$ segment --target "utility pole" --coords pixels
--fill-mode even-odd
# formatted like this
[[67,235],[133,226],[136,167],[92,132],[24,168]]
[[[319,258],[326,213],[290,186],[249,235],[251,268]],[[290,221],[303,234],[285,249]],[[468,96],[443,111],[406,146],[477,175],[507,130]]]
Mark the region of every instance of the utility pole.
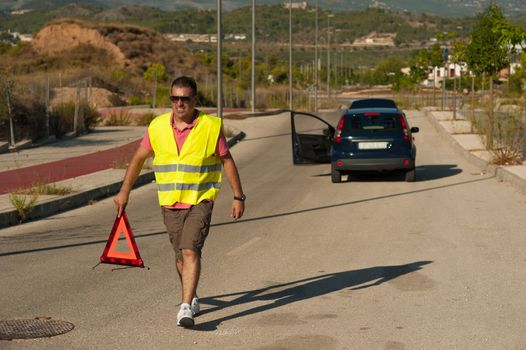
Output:
[[156,103],[157,85],[157,67],[155,67],[154,70],[154,86],[153,95],[152,108],[155,109],[156,107]]
[[11,98],[12,83],[7,76],[6,78],[5,76],[4,81],[5,92],[6,98],[7,110],[9,119],[10,129],[10,139],[9,150],[12,151],[16,151],[16,146],[14,134],[14,126],[12,113]]
[[335,16],[332,14],[328,14],[327,17],[328,20],[327,25],[327,98],[328,102],[330,98],[330,72],[331,68],[330,57],[330,18]]
[[252,0],[252,63],[251,80],[252,84],[251,85],[251,111],[255,113],[256,101],[256,79],[255,67],[256,45],[256,41],[255,37],[256,31],[256,17],[255,0]]
[[50,130],[49,110],[50,108],[50,79],[48,74],[46,81],[46,86],[45,107],[45,115],[46,117],[45,122],[45,126],[46,130],[45,137],[46,139],[49,138]]
[[292,0],[289,0],[289,108],[292,112],[293,108],[293,98],[292,81],[293,77],[292,76]]
[[318,8],[319,8],[318,4],[319,0],[316,0],[315,22],[315,67],[314,65],[315,72],[315,92],[314,111],[318,113],[318,88],[319,82],[318,75],[319,71],[318,54]]
[[222,26],[221,11],[222,13],[221,6],[221,0],[217,0],[217,117],[223,118],[222,92]]

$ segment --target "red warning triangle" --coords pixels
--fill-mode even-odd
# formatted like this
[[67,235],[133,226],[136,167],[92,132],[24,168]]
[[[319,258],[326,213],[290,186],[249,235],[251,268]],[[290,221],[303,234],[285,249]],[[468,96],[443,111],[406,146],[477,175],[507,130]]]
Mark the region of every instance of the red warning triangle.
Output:
[[[121,216],[116,218],[112,230],[110,234],[103,253],[99,262],[106,263],[144,267],[143,261],[140,256],[128,219],[126,214],[124,211]],[[128,250],[125,252],[115,250],[120,237],[124,233]]]

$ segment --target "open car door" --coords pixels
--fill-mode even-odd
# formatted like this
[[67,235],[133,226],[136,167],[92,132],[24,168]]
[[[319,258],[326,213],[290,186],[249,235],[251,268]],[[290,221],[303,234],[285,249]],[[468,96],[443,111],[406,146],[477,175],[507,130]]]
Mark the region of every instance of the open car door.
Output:
[[330,163],[330,149],[335,129],[324,120],[317,116],[309,113],[291,111],[291,126],[292,146],[293,164]]

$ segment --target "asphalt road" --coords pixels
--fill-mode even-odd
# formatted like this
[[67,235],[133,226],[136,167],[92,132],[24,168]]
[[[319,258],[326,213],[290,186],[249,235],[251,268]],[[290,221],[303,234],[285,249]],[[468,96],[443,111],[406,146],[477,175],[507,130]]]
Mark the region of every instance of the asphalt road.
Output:
[[[406,183],[396,176],[357,177],[340,184],[331,184],[329,165],[293,166],[291,160],[290,121],[285,115],[234,121],[235,127],[246,132],[247,138],[232,149],[247,195],[246,216],[237,224],[229,220],[231,193],[226,181],[216,205],[211,233],[204,250],[204,264],[199,292],[203,310],[193,330],[177,328],[175,319],[180,295],[171,248],[161,222],[153,184],[133,191],[128,214],[142,257],[149,269],[97,265],[115,216],[111,199],[36,222],[0,230],[0,281],[0,320],[49,317],[74,323],[76,329],[63,335],[45,339],[0,341],[0,349],[330,349],[526,349],[526,335],[524,331],[526,268],[526,197],[467,163],[444,142],[420,112],[408,112],[410,123],[422,130],[415,136],[418,149],[416,183]],[[330,121],[335,125],[337,114],[333,114]]]

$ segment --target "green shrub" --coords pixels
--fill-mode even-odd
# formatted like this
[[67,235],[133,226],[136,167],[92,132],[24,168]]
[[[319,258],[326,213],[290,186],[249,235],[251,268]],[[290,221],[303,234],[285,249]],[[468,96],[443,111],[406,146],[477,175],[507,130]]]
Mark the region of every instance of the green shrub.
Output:
[[54,127],[56,137],[61,137],[67,133],[73,131],[73,121],[75,110],[75,103],[71,102],[67,102],[58,105],[54,107],[53,113]]
[[114,110],[109,113],[108,117],[105,118],[104,123],[105,126],[130,126],[132,123],[132,117],[128,110]]
[[84,114],[84,126],[86,131],[90,130],[100,122],[101,118],[100,113],[93,107],[86,103],[82,104],[81,103],[80,109]]
[[[56,106],[55,106],[52,114],[53,118],[53,128],[56,136],[60,137],[68,133],[73,131],[74,126],[75,106],[75,102],[67,102]],[[100,122],[100,114],[95,108],[86,103],[81,103],[79,106],[79,118],[83,118],[83,126],[77,126],[79,132],[83,127],[84,131],[88,131]]]
[[25,195],[18,195],[14,193],[10,193],[9,198],[10,202],[17,212],[19,223],[22,223],[33,209],[39,196],[38,194],[32,194],[29,198]]
[[138,105],[149,105],[150,103],[150,101],[146,100],[144,97],[140,96],[133,95],[129,97],[129,104],[133,106]]

